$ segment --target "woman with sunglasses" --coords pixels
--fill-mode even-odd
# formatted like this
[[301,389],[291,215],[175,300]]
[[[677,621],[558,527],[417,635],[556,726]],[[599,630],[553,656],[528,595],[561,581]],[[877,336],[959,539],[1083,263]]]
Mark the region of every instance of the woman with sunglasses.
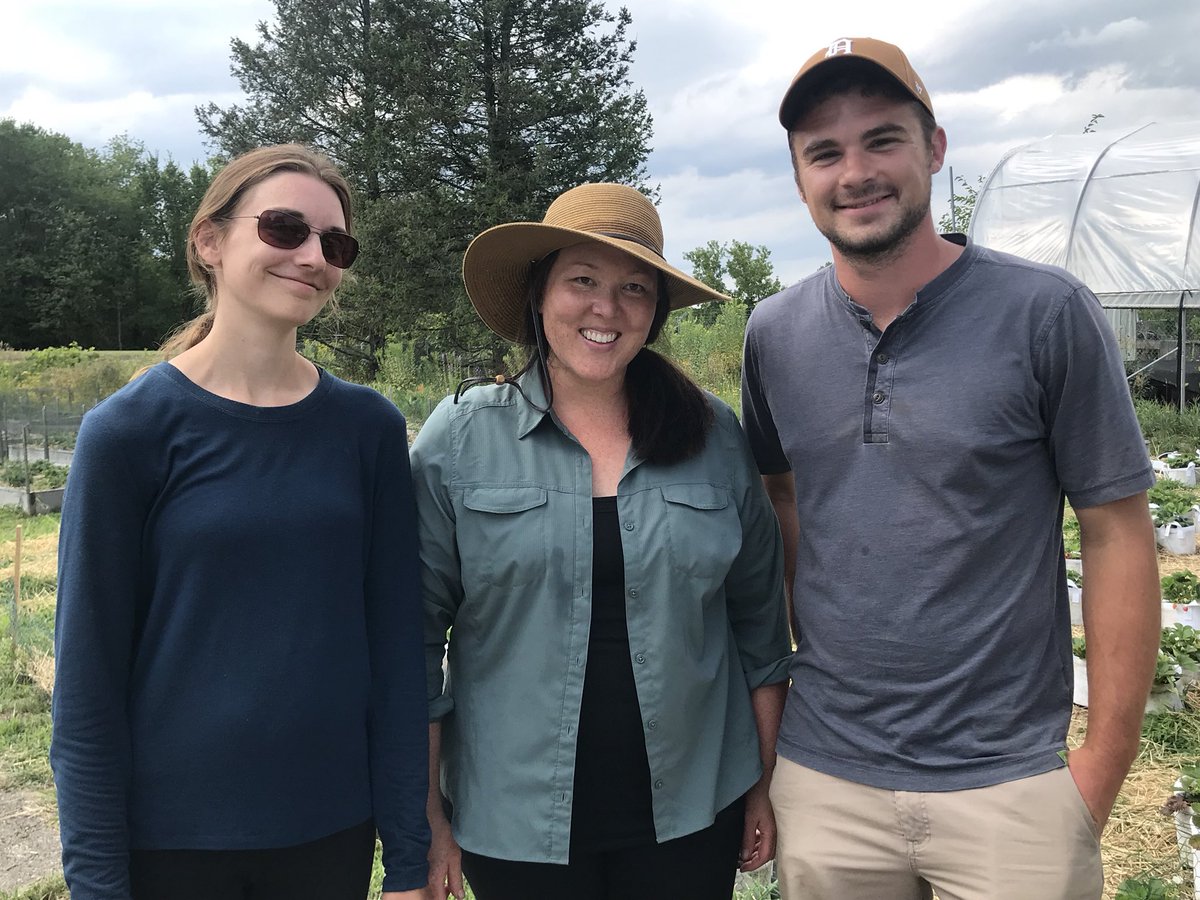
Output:
[[66,878],[74,900],[362,899],[368,890],[377,830],[383,842],[385,898],[422,898],[429,838],[425,812],[427,741],[415,527],[404,420],[394,406],[372,390],[336,379],[296,353],[297,330],[323,309],[357,254],[348,184],[327,159],[297,144],[256,149],[230,162],[213,180],[190,226],[186,251],[192,280],[204,293],[206,310],[164,345],[166,358],[89,412],[81,428],[66,495],[61,530],[52,749]]
[[[439,772],[451,814],[448,822],[436,784],[431,792],[431,884],[436,900],[461,893],[464,872],[478,900],[679,898],[729,900],[737,868],[756,869],[774,855],[774,823],[766,796],[791,653],[785,615],[782,540],[743,433],[732,410],[651,349],[673,309],[726,298],[665,262],[661,224],[652,202],[630,186],[585,183],[553,201],[542,222],[501,224],[476,236],[464,255],[463,278],[474,308],[495,334],[528,347],[528,364],[516,378],[461,391],[438,406],[413,444],[426,614],[426,664],[431,694],[431,772]],[[449,634],[447,678],[441,666]]]

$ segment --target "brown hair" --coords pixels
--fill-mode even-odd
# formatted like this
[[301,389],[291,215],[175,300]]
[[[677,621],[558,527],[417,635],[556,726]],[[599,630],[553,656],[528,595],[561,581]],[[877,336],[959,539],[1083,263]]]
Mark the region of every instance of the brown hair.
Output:
[[344,215],[347,232],[353,232],[353,218],[349,184],[328,157],[300,144],[283,144],[257,148],[235,158],[216,175],[202,199],[189,227],[186,252],[189,275],[194,286],[204,297],[205,311],[176,329],[164,342],[161,349],[166,358],[170,358],[199,343],[211,331],[217,302],[215,277],[211,269],[200,257],[197,246],[197,235],[206,222],[221,230],[248,190],[276,174],[283,172],[295,172],[312,176],[329,185],[337,196]]

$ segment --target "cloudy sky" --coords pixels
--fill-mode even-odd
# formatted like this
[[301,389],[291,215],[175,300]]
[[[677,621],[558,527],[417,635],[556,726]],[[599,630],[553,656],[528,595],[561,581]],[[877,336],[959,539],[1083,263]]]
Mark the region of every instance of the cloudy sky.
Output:
[[[708,240],[743,240],[769,247],[776,270],[786,283],[800,279],[829,257],[794,190],[784,133],[775,118],[778,102],[792,75],[806,56],[840,36],[869,35],[901,44],[929,89],[940,121],[949,134],[948,165],[970,180],[989,173],[1007,150],[1054,132],[1079,133],[1093,113],[1103,113],[1096,138],[1111,140],[1147,122],[1200,118],[1200,3],[1184,0],[1009,0],[1005,4],[968,0],[953,4],[880,0],[821,4],[778,0],[626,0],[638,46],[632,78],[645,91],[655,122],[649,180],[660,185],[668,257],[686,268],[681,253]],[[0,57],[0,116],[61,132],[95,148],[122,132],[184,165],[207,156],[192,108],[210,100],[226,106],[242,96],[229,73],[229,38],[253,39],[254,23],[274,15],[270,0],[48,0],[21,4],[8,0],[4,12],[7,45]],[[934,183],[934,215],[945,212],[950,180],[945,169]]]

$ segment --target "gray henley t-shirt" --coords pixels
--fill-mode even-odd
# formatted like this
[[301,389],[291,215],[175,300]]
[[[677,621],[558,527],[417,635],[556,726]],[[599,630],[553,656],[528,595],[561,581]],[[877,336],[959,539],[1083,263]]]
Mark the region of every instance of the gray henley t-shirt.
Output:
[[1141,493],[1154,479],[1128,392],[1120,352],[1096,296],[1065,271],[968,244],[959,259],[918,293],[913,303],[880,334],[867,311],[846,296],[831,266],[759,304],[747,328],[743,382],[744,420],[762,473],[794,472],[800,528],[794,594],[797,648],[778,750],[795,763],[861,783],[894,790],[960,790],[995,784],[1059,767],[1071,710],[1070,634],[1061,530],[1064,495],[1079,509]]

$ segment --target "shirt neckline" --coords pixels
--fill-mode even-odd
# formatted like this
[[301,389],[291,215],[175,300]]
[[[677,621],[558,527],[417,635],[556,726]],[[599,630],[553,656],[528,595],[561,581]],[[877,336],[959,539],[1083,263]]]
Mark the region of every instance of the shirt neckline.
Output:
[[302,418],[323,402],[333,384],[333,376],[317,365],[318,382],[312,391],[295,403],[279,406],[264,407],[248,404],[222,397],[199,386],[166,360],[154,366],[148,374],[158,374],[166,377],[193,398],[225,414],[252,421],[265,422],[281,422]]

